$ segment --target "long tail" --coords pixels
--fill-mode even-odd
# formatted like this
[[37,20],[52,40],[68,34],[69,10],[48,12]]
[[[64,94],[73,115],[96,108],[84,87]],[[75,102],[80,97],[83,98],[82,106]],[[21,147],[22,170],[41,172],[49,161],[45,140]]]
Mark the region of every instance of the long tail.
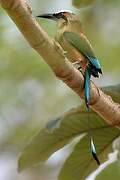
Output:
[[91,70],[91,66],[88,64],[85,71],[84,80],[84,91],[85,99],[85,103],[88,110],[89,108],[90,94],[90,84]]
[[[84,79],[84,88],[85,102],[87,108],[88,116],[88,125],[90,123],[89,120],[89,109],[90,95],[90,83],[91,71],[91,67],[88,63],[88,66],[86,67]],[[91,133],[90,129],[89,132],[88,131],[90,138],[90,147],[91,153],[93,157],[96,161],[99,166],[100,164],[100,162],[97,156],[96,148],[95,147]]]

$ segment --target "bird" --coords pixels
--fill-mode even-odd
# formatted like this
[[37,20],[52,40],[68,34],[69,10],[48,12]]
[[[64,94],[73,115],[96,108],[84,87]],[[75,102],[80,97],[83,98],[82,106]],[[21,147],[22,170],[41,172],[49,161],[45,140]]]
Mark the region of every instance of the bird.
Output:
[[[42,18],[53,20],[57,22],[57,32],[55,38],[56,41],[60,44],[64,51],[66,56],[70,60],[73,65],[77,65],[78,68],[82,73],[84,77],[84,94],[86,107],[88,112],[89,112],[90,98],[90,80],[91,76],[96,77],[94,78],[99,78],[99,75],[103,73],[102,72],[101,66],[98,58],[96,57],[93,49],[90,42],[85,34],[82,23],[81,22],[78,16],[74,13],[68,10],[63,10],[58,12],[38,15],[37,17]],[[95,147],[92,136],[90,134],[90,147],[93,158],[95,159],[98,165],[100,165],[100,162],[97,156],[96,148]]]

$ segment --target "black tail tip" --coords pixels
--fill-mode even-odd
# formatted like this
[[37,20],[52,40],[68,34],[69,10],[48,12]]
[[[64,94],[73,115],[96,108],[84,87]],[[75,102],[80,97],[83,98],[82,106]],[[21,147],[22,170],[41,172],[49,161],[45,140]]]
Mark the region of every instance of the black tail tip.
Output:
[[98,165],[99,166],[100,166],[100,162],[96,154],[97,153],[92,152],[92,155],[93,157],[96,161]]
[[103,73],[101,69],[98,69],[98,72],[103,75]]
[[88,110],[89,110],[89,104],[88,100],[85,99],[85,103]]

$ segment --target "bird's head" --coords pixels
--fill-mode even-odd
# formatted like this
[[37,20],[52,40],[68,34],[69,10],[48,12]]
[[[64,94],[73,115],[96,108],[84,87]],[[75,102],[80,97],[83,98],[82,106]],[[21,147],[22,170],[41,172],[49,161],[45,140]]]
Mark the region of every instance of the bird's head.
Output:
[[75,14],[70,11],[66,10],[62,10],[62,11],[56,13],[50,14],[42,14],[37,16],[37,17],[50,19],[58,22],[59,23],[66,23],[66,24],[71,20],[74,18]]

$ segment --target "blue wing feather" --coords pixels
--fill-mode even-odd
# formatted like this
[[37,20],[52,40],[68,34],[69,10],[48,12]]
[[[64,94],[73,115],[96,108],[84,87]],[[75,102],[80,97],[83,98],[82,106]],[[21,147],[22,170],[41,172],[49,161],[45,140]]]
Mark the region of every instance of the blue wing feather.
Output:
[[87,55],[86,56],[90,61],[92,65],[96,67],[96,69],[101,69],[101,66],[98,59],[94,57],[91,57]]

